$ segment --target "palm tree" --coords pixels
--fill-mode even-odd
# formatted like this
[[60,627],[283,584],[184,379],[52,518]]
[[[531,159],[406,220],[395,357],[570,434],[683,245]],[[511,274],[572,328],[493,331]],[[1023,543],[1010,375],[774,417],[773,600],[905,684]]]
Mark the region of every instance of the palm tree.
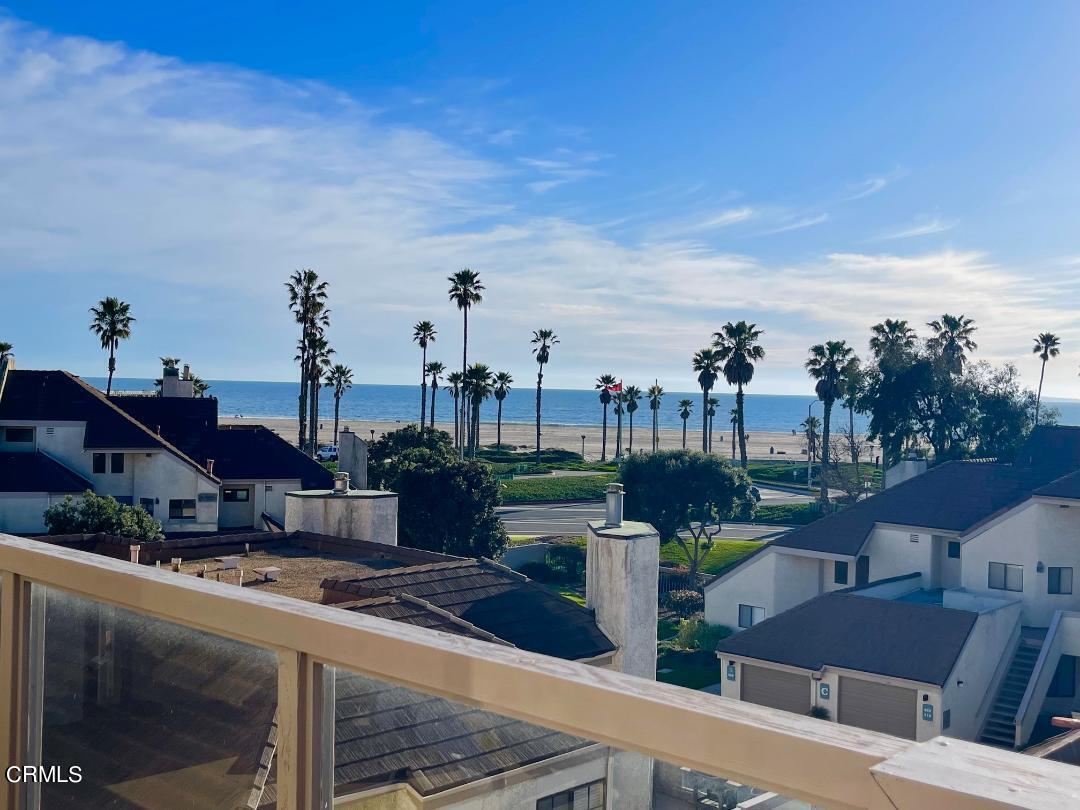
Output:
[[496,373],[494,379],[494,387],[493,394],[498,404],[497,417],[497,447],[501,447],[501,422],[503,407],[503,402],[511,390],[511,385],[514,381],[510,373],[502,371]]
[[812,463],[817,459],[818,438],[821,427],[819,417],[810,414],[800,425],[804,430],[807,440],[807,451],[810,462]]
[[489,366],[479,363],[475,363],[466,371],[464,387],[465,394],[470,404],[470,412],[469,441],[470,455],[475,458],[479,443],[480,411],[482,402],[492,395],[493,387],[492,373]]
[[649,387],[647,394],[648,394],[649,406],[652,412],[652,451],[655,452],[659,449],[659,414],[662,398],[665,392],[663,388],[659,386],[658,381],[654,380],[654,385]]
[[713,446],[713,439],[714,419],[719,401],[718,399],[711,397],[707,400],[708,408],[708,452],[712,454]]
[[908,324],[907,320],[897,319],[886,319],[870,328],[872,335],[869,342],[869,347],[873,356],[879,363],[883,361],[890,361],[915,348],[917,337],[915,331]]
[[4,341],[0,341],[0,364],[10,355],[14,345],[9,342]]
[[111,386],[116,366],[115,353],[121,341],[131,337],[131,326],[137,321],[131,314],[130,305],[114,297],[107,297],[89,310],[93,317],[90,330],[99,337],[102,348],[109,351],[108,367],[107,396],[111,394]]
[[637,386],[631,385],[625,388],[624,395],[624,399],[629,420],[629,433],[628,452],[632,455],[633,435],[633,415],[639,406],[638,404],[642,396],[640,389]]
[[325,374],[331,367],[332,363],[331,356],[336,352],[330,346],[321,327],[309,340],[308,357],[310,365],[309,378],[311,382],[311,388],[309,400],[309,441],[310,454],[314,455],[318,448],[318,437],[320,396],[321,384]]
[[[481,282],[478,273],[468,268],[465,268],[448,277],[450,287],[448,292],[450,300],[455,303],[463,315],[463,342],[462,365],[462,379],[464,380],[467,368],[468,320],[469,310],[475,305],[482,303],[482,292],[485,288]],[[460,457],[464,458],[464,430],[459,440],[459,451]],[[465,402],[462,398],[460,415],[462,427],[465,423]]]
[[422,349],[422,374],[421,397],[421,407],[419,425],[422,434],[424,429],[427,394],[427,365],[426,354],[429,343],[434,342],[437,334],[434,324],[426,319],[414,324],[413,339]]
[[698,373],[697,379],[702,391],[702,400],[703,404],[702,415],[703,420],[702,443],[702,452],[708,452],[709,415],[709,393],[713,387],[719,375],[721,361],[718,353],[713,347],[706,347],[696,352],[692,360],[692,369]]
[[732,408],[729,413],[730,419],[732,426],[731,455],[732,461],[734,461],[736,457],[736,434],[739,417],[739,413],[738,408]]
[[353,371],[346,365],[339,363],[332,366],[326,374],[324,383],[325,387],[332,388],[334,393],[334,420],[333,443],[336,447],[338,443],[340,408],[340,402],[345,393],[353,387]]
[[1052,333],[1041,333],[1034,340],[1033,354],[1038,354],[1042,362],[1036,404],[1034,423],[1037,427],[1041,401],[1041,393],[1045,371],[1045,367],[1049,358],[1059,356],[1060,339]]
[[321,376],[311,377],[312,368],[309,357],[310,340],[329,324],[329,311],[326,307],[329,283],[320,281],[316,271],[308,269],[294,271],[286,285],[289,298],[289,307],[301,329],[301,337],[297,344],[298,352],[295,358],[301,368],[300,389],[298,400],[298,446],[303,452],[307,446],[307,423],[309,410],[308,395],[311,388],[317,389]]
[[454,431],[455,445],[462,441],[460,432],[463,428],[463,424],[460,419],[459,403],[462,395],[465,376],[463,372],[455,371],[446,376],[446,381],[450,386],[454,402]]
[[430,413],[430,429],[434,430],[435,418],[435,405],[436,395],[439,385],[439,377],[445,373],[445,366],[442,362],[436,361],[427,363],[426,374],[430,376],[431,382]]
[[854,357],[854,351],[842,340],[813,345],[810,349],[805,366],[811,378],[816,380],[815,391],[818,397],[823,403],[823,420],[821,454],[821,473],[820,496],[822,504],[828,504],[828,483],[826,474],[829,463],[829,447],[831,410],[834,402],[845,393],[845,369]]
[[843,368],[843,401],[849,417],[849,430],[851,462],[856,465],[856,475],[859,471],[858,445],[855,439],[854,416],[864,389],[864,374],[858,357],[853,357]]
[[159,358],[163,368],[177,368],[182,358],[164,356]]
[[757,342],[763,333],[755,324],[748,324],[745,320],[737,323],[727,322],[719,332],[714,333],[714,344],[723,363],[723,372],[728,385],[737,385],[736,402],[741,465],[744,469],[748,466],[744,425],[744,386],[751,382],[755,369],[754,362],[765,359],[765,351]]
[[617,383],[616,378],[611,374],[602,374],[597,379],[595,389],[600,391],[599,398],[603,406],[602,450],[601,459],[602,462],[606,460],[606,445],[607,419],[608,407],[612,400],[612,389]]
[[617,419],[616,448],[615,457],[617,460],[622,458],[622,417],[625,411],[624,407],[625,401],[625,392],[620,383],[619,390],[615,392],[613,399],[615,405],[614,412]]
[[975,350],[978,346],[971,337],[977,329],[973,320],[962,315],[956,316],[944,314],[941,318],[927,323],[934,334],[927,342],[927,347],[940,355],[944,362],[946,370],[952,374],[960,374],[966,359],[966,352]]
[[540,442],[541,438],[541,406],[543,373],[544,365],[549,362],[551,348],[560,341],[552,329],[541,329],[533,332],[532,345],[534,346],[533,353],[538,364],[538,369],[536,395],[536,463],[540,464],[541,452]]
[[692,399],[683,399],[678,402],[679,415],[683,423],[682,432],[682,449],[686,449],[687,421],[691,414],[693,403]]
[[189,378],[192,383],[193,396],[202,398],[211,387],[210,385],[197,376],[193,376]]

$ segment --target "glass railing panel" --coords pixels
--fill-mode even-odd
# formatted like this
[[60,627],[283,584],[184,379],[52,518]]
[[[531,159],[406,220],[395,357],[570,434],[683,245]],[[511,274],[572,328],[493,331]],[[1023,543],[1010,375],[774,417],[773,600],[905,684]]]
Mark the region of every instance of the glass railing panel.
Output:
[[53,810],[108,808],[117,810],[232,809],[276,806],[272,792],[265,791],[276,742],[277,658],[271,651],[76,596],[60,590],[34,585],[31,599],[38,619],[31,624],[31,647],[44,643],[38,662],[41,692],[31,696],[29,753],[55,778],[31,791],[30,805]]

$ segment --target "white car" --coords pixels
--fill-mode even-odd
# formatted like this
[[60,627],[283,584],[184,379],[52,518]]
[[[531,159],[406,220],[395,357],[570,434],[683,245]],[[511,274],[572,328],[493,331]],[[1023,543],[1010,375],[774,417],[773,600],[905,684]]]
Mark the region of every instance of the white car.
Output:
[[322,462],[338,460],[338,446],[323,446],[318,449],[316,455],[317,460]]

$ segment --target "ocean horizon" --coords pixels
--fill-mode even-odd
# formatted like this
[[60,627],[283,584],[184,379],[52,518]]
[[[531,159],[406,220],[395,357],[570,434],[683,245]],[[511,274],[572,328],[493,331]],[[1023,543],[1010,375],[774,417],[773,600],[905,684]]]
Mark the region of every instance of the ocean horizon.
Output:
[[[221,380],[208,380],[208,395],[219,399],[219,416],[296,419],[299,383]],[[342,420],[393,421],[409,422],[418,420],[420,387],[415,385],[356,384],[341,399]],[[746,431],[788,432],[798,430],[812,403],[814,415],[821,417],[821,403],[812,396],[759,394],[747,392],[745,396]],[[603,412],[596,390],[545,389],[543,393],[542,415],[546,424],[600,426]],[[503,404],[503,423],[532,424],[535,420],[535,388],[514,387]],[[665,392],[660,413],[660,427],[681,429],[677,405],[679,400],[688,398],[695,402],[689,425],[700,424],[701,391]],[[730,429],[729,413],[735,406],[735,392],[724,389],[710,394],[720,401],[715,418],[716,429]],[[1059,410],[1059,424],[1080,425],[1080,401],[1046,399],[1043,403]],[[113,382],[113,391],[149,391],[154,389],[154,379],[117,377]],[[453,408],[453,399],[446,389],[440,388],[436,399],[436,420],[446,420]],[[320,419],[333,419],[333,398],[329,389],[321,389]],[[643,398],[635,415],[635,425],[648,426],[652,422],[647,400]],[[495,422],[498,404],[491,398],[481,408],[481,421]],[[849,422],[846,409],[836,405],[833,412],[833,422],[842,428]],[[855,427],[860,432],[867,428],[868,417],[855,414]],[[88,383],[104,390],[106,381],[105,377],[85,377]],[[608,408],[609,423],[614,421],[613,407]]]

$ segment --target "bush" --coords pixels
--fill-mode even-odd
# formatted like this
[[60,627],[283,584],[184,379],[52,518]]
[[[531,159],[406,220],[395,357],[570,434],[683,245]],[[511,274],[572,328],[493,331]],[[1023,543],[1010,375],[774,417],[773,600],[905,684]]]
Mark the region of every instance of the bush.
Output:
[[665,597],[664,601],[667,608],[681,617],[689,617],[703,609],[704,603],[702,594],[694,590],[671,590]]
[[710,653],[714,651],[720,640],[730,636],[733,632],[731,628],[723,625],[711,625],[701,618],[685,618],[680,621],[675,641],[680,648],[705,651]]
[[542,583],[554,583],[557,579],[556,572],[545,562],[534,561],[523,564],[520,568],[518,572],[530,579]]
[[813,706],[807,713],[808,716],[818,719],[827,720],[832,719],[829,711],[826,707],[820,706]]
[[572,544],[556,545],[547,550],[546,563],[560,582],[574,584],[579,583],[584,579],[586,566],[586,556],[585,549],[578,545]]
[[52,535],[105,533],[134,540],[147,541],[163,538],[162,525],[140,506],[130,506],[121,504],[112,496],[100,496],[88,490],[83,495],[81,499],[77,501],[69,495],[63,501],[48,508],[43,517],[48,533]]

